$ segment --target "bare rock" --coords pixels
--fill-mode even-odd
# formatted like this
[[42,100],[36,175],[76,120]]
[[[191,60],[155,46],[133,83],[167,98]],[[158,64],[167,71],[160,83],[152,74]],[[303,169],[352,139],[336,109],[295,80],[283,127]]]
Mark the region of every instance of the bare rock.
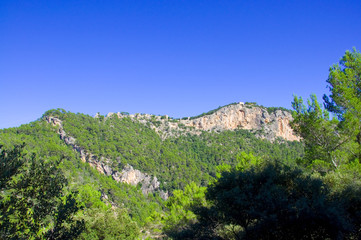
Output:
[[223,130],[247,129],[250,130],[262,130],[269,135],[270,140],[280,137],[286,140],[293,141],[300,141],[299,137],[294,134],[292,129],[289,125],[290,121],[293,119],[291,113],[286,111],[278,110],[272,113],[268,113],[267,110],[261,107],[244,105],[242,102],[238,104],[230,105],[220,109],[212,114],[204,116],[191,120],[180,120],[180,122],[187,126],[193,127],[197,129],[206,131]]

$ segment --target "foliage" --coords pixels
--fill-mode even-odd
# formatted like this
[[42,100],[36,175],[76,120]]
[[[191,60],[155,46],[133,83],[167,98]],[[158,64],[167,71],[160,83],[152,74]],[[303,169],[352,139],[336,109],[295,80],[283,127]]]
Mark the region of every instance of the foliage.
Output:
[[139,238],[140,232],[136,222],[132,221],[127,212],[123,209],[117,209],[115,210],[109,209],[93,208],[86,211],[84,217],[86,224],[86,230],[82,234],[79,239],[86,240],[111,239],[118,240],[130,240]]
[[275,112],[279,110],[287,112],[292,113],[291,110],[281,107],[266,107],[262,105],[260,105],[255,102],[245,102],[245,106],[249,108],[254,107],[258,107],[264,109],[266,109],[269,114],[275,113]]
[[[330,96],[323,95],[326,109],[322,110],[317,100],[315,95],[311,95],[311,100],[308,101],[308,109],[304,106],[302,98],[295,97],[292,104],[295,111],[293,115],[294,120],[291,124],[295,132],[301,136],[305,144],[305,162],[311,167],[318,171],[324,172],[338,167],[343,164],[346,164],[356,158],[361,159],[361,126],[360,122],[361,116],[361,95],[360,90],[361,84],[360,80],[361,74],[361,54],[355,50],[352,52],[347,51],[341,60],[339,65],[331,66],[328,80],[329,88],[331,92]],[[330,119],[328,111],[334,113],[338,118]]]
[[351,52],[347,50],[345,54],[341,59],[339,65],[335,65],[331,67],[327,82],[331,93],[329,96],[325,95],[324,96],[325,105],[328,110],[336,114],[342,122],[342,127],[346,134],[350,136],[355,137],[354,141],[359,145],[355,156],[359,159],[361,159],[361,122],[360,124],[361,115],[361,53],[355,49]]
[[[84,213],[89,210],[98,208],[104,211],[110,208],[110,204],[114,204],[115,208],[126,208],[126,214],[131,216],[132,220],[137,222],[137,225],[142,226],[146,223],[147,217],[154,212],[161,211],[162,205],[162,201],[159,197],[151,195],[149,196],[144,196],[138,187],[129,185],[124,183],[118,183],[111,178],[101,174],[91,167],[86,163],[81,162],[80,157],[71,147],[66,145],[57,133],[57,128],[52,126],[41,120],[15,128],[6,129],[0,130],[0,142],[7,149],[12,149],[14,145],[18,145],[25,142],[26,144],[20,153],[30,156],[35,153],[37,157],[34,162],[43,161],[40,159],[48,159],[49,162],[58,166],[62,171],[67,181],[64,182],[64,187],[69,191],[77,191],[76,199],[79,201],[80,207],[84,208]],[[75,219],[79,220],[84,219],[86,229],[89,225],[88,222],[90,218],[83,217],[78,214]],[[36,163],[40,172],[40,164]],[[5,169],[10,169],[8,164]],[[55,163],[60,161],[60,165]],[[85,229],[86,233],[89,230]]]
[[178,190],[173,191],[173,195],[167,200],[166,205],[168,212],[165,218],[163,219],[164,223],[164,229],[170,236],[174,232],[178,231],[186,226],[191,223],[194,223],[196,219],[196,215],[191,211],[191,207],[195,205],[198,206],[206,206],[205,194],[206,187],[199,187],[193,182],[185,187],[184,191]]
[[64,188],[66,181],[61,171],[56,164],[37,159],[37,156],[33,154],[28,158],[22,151],[23,145],[21,146],[16,146],[11,150],[0,149],[1,170],[0,175],[1,182],[0,207],[1,212],[0,217],[0,236],[4,239],[72,239],[77,237],[82,231],[84,227],[84,223],[73,219],[73,217],[80,209],[75,199],[74,194],[66,194]]
[[236,160],[237,162],[234,167],[230,165],[226,164],[222,164],[218,166],[217,167],[217,175],[216,173],[217,178],[220,178],[223,172],[231,172],[232,170],[243,171],[253,166],[259,166],[262,162],[263,160],[259,157],[254,156],[252,153],[246,154],[248,153],[242,152],[241,151],[240,155],[237,155]]
[[274,113],[279,110],[286,112],[292,113],[293,112],[289,109],[281,107],[266,107],[267,111],[269,114]]
[[294,109],[293,117],[294,119],[291,123],[291,125],[296,134],[301,136],[305,144],[305,159],[308,164],[312,164],[321,160],[336,167],[340,164],[335,160],[333,152],[338,149],[348,138],[340,138],[338,127],[339,120],[333,118],[331,121],[327,110],[322,110],[315,95],[311,95],[311,99],[308,102],[308,109],[303,103],[303,99],[295,96],[292,105]]
[[296,167],[276,162],[268,163],[257,166],[253,166],[243,171],[234,169],[223,172],[220,178],[207,188],[206,198],[211,207],[195,207],[194,209],[199,221],[180,233],[176,238],[183,239],[304,239],[337,239],[345,236],[356,237],[360,222],[359,213],[360,209],[359,205],[355,206],[354,212],[350,210],[350,201],[359,204],[361,198],[357,197],[358,190],[348,189],[348,194],[353,196],[345,200],[345,196],[332,194],[331,189],[319,179],[312,177]]

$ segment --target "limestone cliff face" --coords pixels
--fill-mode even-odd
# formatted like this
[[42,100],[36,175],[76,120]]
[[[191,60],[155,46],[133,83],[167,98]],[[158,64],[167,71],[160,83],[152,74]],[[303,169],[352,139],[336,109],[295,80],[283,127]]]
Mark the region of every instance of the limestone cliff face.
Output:
[[269,113],[266,108],[246,105],[242,103],[238,103],[220,109],[212,114],[191,120],[180,120],[180,122],[187,126],[193,127],[200,130],[207,130],[205,131],[215,130],[219,131],[226,130],[242,129],[255,130],[262,130],[265,137],[270,140],[274,139],[276,137],[280,137],[286,140],[293,141],[298,141],[299,137],[294,134],[289,124],[293,118],[290,112],[279,110]]
[[68,145],[72,146],[74,150],[80,153],[81,161],[89,163],[93,167],[99,172],[105,175],[110,176],[118,182],[122,182],[133,185],[142,184],[141,190],[144,195],[158,191],[161,197],[166,200],[168,197],[168,192],[165,192],[159,189],[160,183],[156,177],[153,177],[147,174],[135,169],[131,166],[129,164],[124,167],[121,172],[115,170],[110,167],[110,160],[106,158],[102,157],[100,159],[95,155],[86,151],[86,150],[76,144],[76,139],[72,137],[67,135],[63,128],[61,119],[56,118],[51,116],[47,116],[46,121],[54,126],[58,126],[58,133],[61,139]]
[[253,130],[260,137],[273,141],[278,137],[282,138],[289,141],[298,141],[301,139],[294,134],[289,124],[293,119],[290,112],[282,110],[268,111],[267,108],[243,103],[239,103],[226,106],[211,114],[193,119],[171,119],[167,116],[158,116],[147,114],[124,115],[120,113],[109,113],[106,118],[116,116],[120,118],[129,117],[134,120],[144,124],[148,124],[164,139],[168,137],[177,136],[188,133],[195,134],[201,134],[202,131],[219,131],[241,129]]

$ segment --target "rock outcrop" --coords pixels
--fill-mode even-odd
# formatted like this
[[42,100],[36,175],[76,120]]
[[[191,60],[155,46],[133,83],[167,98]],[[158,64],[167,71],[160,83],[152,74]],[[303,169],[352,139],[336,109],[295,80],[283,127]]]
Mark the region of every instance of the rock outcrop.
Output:
[[299,137],[294,134],[292,129],[289,125],[290,121],[293,119],[291,113],[281,110],[276,110],[273,112],[269,113],[266,108],[246,105],[242,103],[238,103],[222,108],[214,113],[191,120],[180,120],[180,122],[187,126],[193,127],[197,129],[209,131],[215,130],[218,131],[239,129],[258,130],[262,130],[264,137],[270,140],[280,137],[289,141],[298,141]]
[[219,131],[241,129],[253,130],[260,137],[273,141],[278,137],[290,141],[299,141],[300,139],[293,131],[289,124],[292,119],[292,114],[288,111],[277,109],[270,111],[267,108],[250,104],[245,104],[241,102],[236,104],[232,104],[221,108],[213,113],[192,119],[191,118],[183,119],[171,119],[167,116],[158,116],[147,114],[138,114],[126,115],[119,113],[108,113],[107,118],[115,116],[120,118],[129,117],[134,120],[144,124],[149,124],[163,139],[172,136],[177,136],[188,133],[195,134],[199,134],[203,131]]
[[76,144],[76,139],[72,137],[67,135],[63,128],[62,121],[56,117],[46,116],[46,121],[54,126],[58,126],[58,133],[61,139],[68,145],[72,146],[80,155],[82,161],[89,163],[93,167],[99,172],[105,175],[110,176],[116,181],[125,183],[133,185],[142,184],[141,189],[143,194],[147,195],[150,193],[159,192],[160,195],[165,201],[168,197],[168,192],[165,192],[159,189],[160,183],[156,177],[153,177],[147,174],[135,169],[131,166],[129,164],[124,167],[121,172],[115,170],[110,167],[110,160],[106,158],[102,157],[100,159],[95,155],[86,151],[86,150]]

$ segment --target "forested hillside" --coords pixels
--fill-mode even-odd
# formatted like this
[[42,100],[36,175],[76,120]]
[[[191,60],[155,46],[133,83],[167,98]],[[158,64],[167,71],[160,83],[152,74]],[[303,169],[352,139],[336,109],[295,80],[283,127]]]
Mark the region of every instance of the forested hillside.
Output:
[[[85,114],[68,112],[63,109],[49,110],[37,120],[19,127],[0,130],[0,210],[0,239],[168,239],[294,239],[296,235],[301,239],[356,239],[360,238],[361,216],[361,166],[359,162],[361,154],[361,98],[360,94],[361,54],[355,50],[346,53],[340,63],[331,68],[328,82],[332,95],[324,97],[325,109],[313,94],[305,107],[302,98],[294,97],[291,126],[301,141],[288,141],[280,137],[266,138],[272,130],[287,129],[284,125],[289,119],[289,110],[274,108],[257,110],[256,120],[261,123],[257,129],[242,129],[244,119],[251,121],[243,112],[241,124],[234,129],[218,128],[203,129],[185,125],[179,120],[158,116],[136,117],[125,114],[93,117]],[[234,119],[225,113],[218,114],[221,108],[196,117],[196,126],[205,122],[197,119],[213,114],[214,119],[221,114],[226,119]],[[168,122],[178,124],[172,130],[173,134],[164,135],[162,131],[170,131],[157,126],[174,126]],[[237,106],[237,113],[244,108],[261,108],[255,104]],[[206,119],[210,125],[213,117]],[[235,103],[225,107],[234,108]],[[145,189],[145,184],[153,185]]]
[[[206,186],[216,175],[216,167],[222,164],[229,164],[234,165],[241,157],[244,152],[251,153],[266,159],[281,159],[285,161],[291,161],[302,156],[304,147],[298,142],[288,142],[280,139],[272,143],[268,140],[257,138],[254,133],[241,129],[233,131],[213,132],[204,132],[200,135],[190,134],[162,139],[160,135],[148,125],[130,117],[109,117],[99,116],[95,118],[84,114],[76,114],[60,109],[47,111],[39,120],[19,127],[1,130],[0,139],[3,151],[11,151],[15,146],[19,146],[25,143],[21,150],[27,156],[34,154],[38,160],[57,164],[68,180],[64,190],[66,193],[76,192],[79,199],[85,207],[81,214],[96,214],[100,204],[103,211],[110,211],[105,204],[109,204],[116,208],[123,209],[139,227],[144,227],[148,224],[152,224],[148,218],[156,212],[163,214],[165,206],[157,191],[150,195],[145,196],[140,192],[141,185],[133,186],[117,181],[100,173],[86,162],[81,161],[81,154],[59,137],[59,125],[53,125],[47,121],[49,116],[59,119],[66,134],[74,138],[75,144],[105,163],[115,171],[121,172],[128,164],[144,173],[157,177],[160,183],[159,189],[167,192],[171,195],[174,190],[179,189],[183,190],[187,184],[193,182],[198,186]],[[77,216],[86,220],[88,216]],[[82,201],[91,201],[87,203]]]

